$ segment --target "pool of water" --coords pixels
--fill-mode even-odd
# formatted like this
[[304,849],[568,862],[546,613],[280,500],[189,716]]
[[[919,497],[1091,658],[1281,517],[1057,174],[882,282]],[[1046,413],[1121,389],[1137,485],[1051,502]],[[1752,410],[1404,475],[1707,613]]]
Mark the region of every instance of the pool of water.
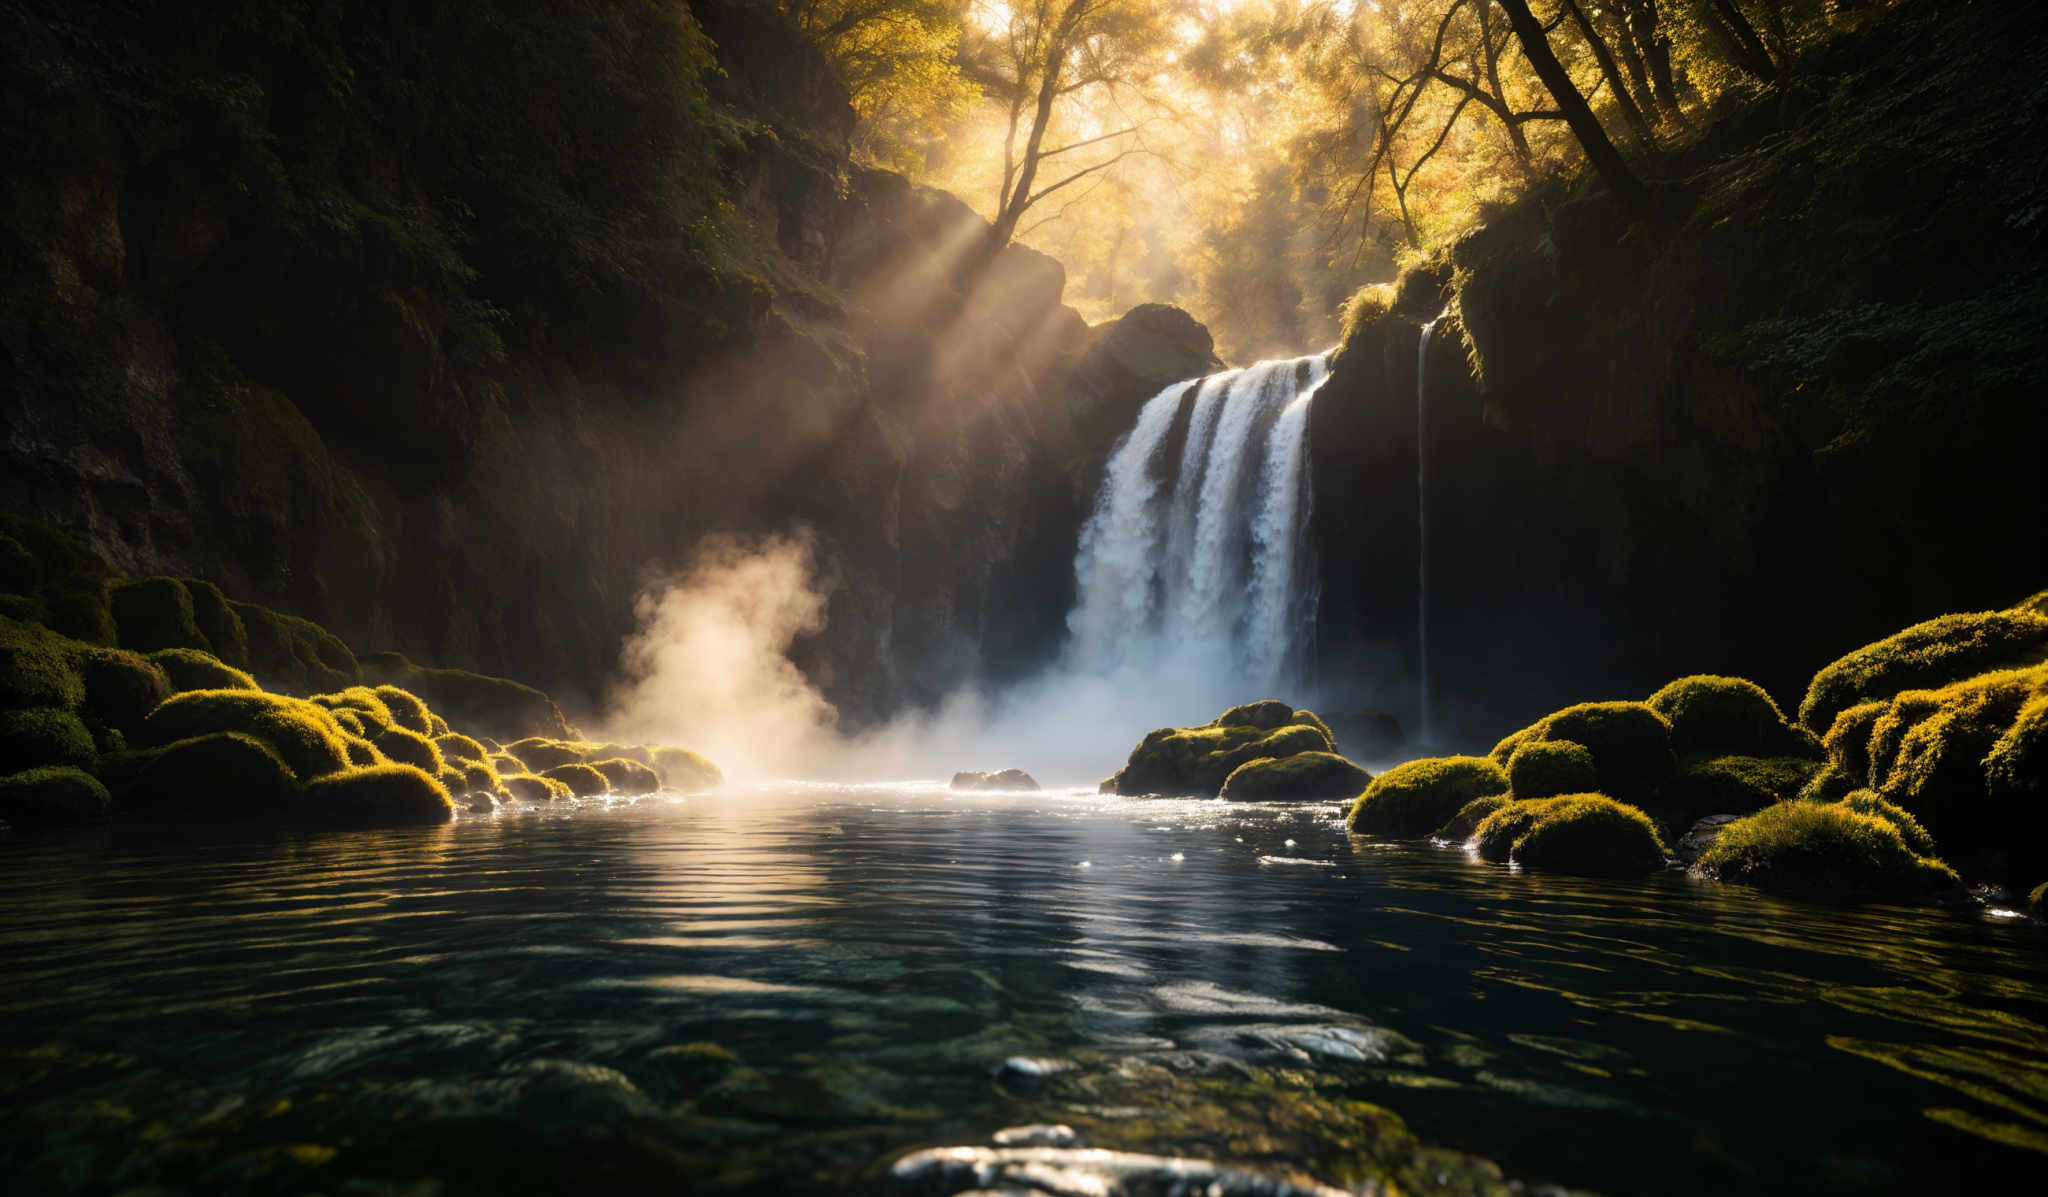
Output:
[[1982,911],[1801,906],[1671,875],[1623,883],[1525,876],[1433,846],[1347,840],[1334,808],[1133,801],[1079,794],[953,796],[934,786],[785,788],[502,812],[435,828],[352,832],[206,831],[135,825],[0,845],[0,1172],[13,1192],[792,1192],[884,1188],[889,1163],[915,1148],[986,1143],[1001,1127],[1060,1122],[1094,1145],[1214,1160],[1350,1187],[1388,1179],[1411,1191],[1499,1192],[1508,1182],[1618,1193],[1998,1191],[2048,1160],[2048,935],[2039,924]]

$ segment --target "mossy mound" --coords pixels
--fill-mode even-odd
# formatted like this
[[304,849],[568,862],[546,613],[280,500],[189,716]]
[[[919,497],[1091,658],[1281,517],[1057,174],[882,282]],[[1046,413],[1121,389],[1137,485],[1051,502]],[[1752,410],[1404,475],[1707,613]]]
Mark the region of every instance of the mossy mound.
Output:
[[396,725],[390,709],[372,689],[366,686],[352,686],[336,692],[314,695],[309,701],[338,712],[347,711],[354,712],[358,720],[371,730],[379,731]]
[[436,776],[441,785],[453,795],[467,795],[470,791],[467,776],[460,768],[452,764],[445,763]]
[[114,587],[110,594],[110,607],[117,629],[120,647],[148,653],[175,648],[195,649],[211,653],[214,647],[199,626],[191,593],[180,579],[159,576],[146,578]]
[[1958,885],[1957,874],[1943,862],[1914,852],[1891,821],[1841,805],[1793,802],[1776,805],[1728,825],[1701,856],[1694,869],[1699,875],[1793,896],[1841,901],[1908,900],[1927,897]]
[[568,763],[544,770],[539,776],[564,784],[575,797],[599,796],[609,792],[609,783],[604,774],[591,766],[579,763]]
[[141,748],[157,747],[193,737],[226,732],[242,733],[263,743],[284,761],[296,779],[305,781],[351,767],[347,734],[326,709],[308,701],[260,691],[211,690],[185,692],[163,702],[143,721],[134,738]]
[[585,756],[585,746],[578,743],[542,737],[530,737],[507,744],[506,752],[517,759],[529,770],[539,772],[564,765],[582,763]]
[[348,762],[351,766],[364,767],[393,763],[369,740],[358,735],[346,734],[342,738]]
[[1895,827],[1908,847],[1918,855],[1932,857],[1936,855],[1936,843],[1932,835],[1908,812],[1867,789],[1858,789],[1840,799],[1840,805],[1854,812],[1881,818]]
[[1472,839],[1480,823],[1497,811],[1514,801],[1508,794],[1491,794],[1473,800],[1460,809],[1451,819],[1431,833],[1430,838],[1457,843],[1463,843]]
[[1889,701],[1873,701],[1855,705],[1838,714],[1821,739],[1830,760],[1861,781],[1867,781],[1870,771],[1869,749],[1874,726],[1890,707]]
[[1797,796],[1801,801],[1828,802],[1839,801],[1858,789],[1864,788],[1867,784],[1865,776],[1851,773],[1835,762],[1830,761],[1814,774],[1800,790]]
[[303,788],[304,809],[316,817],[340,821],[395,825],[438,823],[449,821],[456,807],[448,790],[434,777],[417,768],[402,764],[388,764],[336,773],[306,783]]
[[1997,809],[2048,811],[2048,687],[2023,704],[2011,724],[1992,747],[1983,761],[1987,795]]
[[515,757],[503,752],[493,752],[488,755],[486,762],[502,775],[527,772],[526,766]]
[[83,703],[85,695],[84,683],[72,664],[66,640],[39,626],[0,616],[0,708],[46,707],[73,711]]
[[2028,893],[2025,905],[2027,912],[2037,918],[2048,918],[2048,882],[2043,882]]
[[[2022,885],[2048,860],[2048,804],[2040,801],[2043,783],[2037,768],[2025,768],[2016,757],[1999,752],[2012,734],[2010,753],[2030,738],[2023,714],[2048,693],[2048,666],[1983,675],[1936,691],[1903,693],[1873,731],[1872,786],[1879,796],[1914,814],[1941,845],[1945,855],[1969,876]],[[1886,752],[1891,732],[1908,723],[1893,753]],[[2002,784],[2009,778],[2018,783],[2011,789]]]
[[273,686],[303,691],[334,690],[357,685],[363,676],[353,653],[345,642],[315,622],[250,603],[233,603],[230,608],[246,627],[249,669]]
[[99,646],[113,646],[117,639],[106,591],[119,577],[103,557],[49,524],[10,514],[0,514],[0,588],[8,617],[41,624],[61,636]]
[[1260,758],[1284,758],[1303,752],[1334,753],[1334,744],[1319,722],[1294,722],[1295,711],[1287,704],[1271,700],[1232,708],[1217,719],[1199,727],[1156,729],[1134,749],[1124,769],[1114,779],[1117,793],[1127,796],[1154,795],[1216,797],[1233,771],[1245,763]]
[[43,766],[89,766],[97,759],[98,749],[89,730],[79,718],[71,712],[55,708],[22,708],[0,712],[0,773],[10,774]]
[[328,708],[336,723],[346,732],[355,737],[367,738],[370,733],[369,726],[358,712],[348,708]]
[[1668,826],[1682,831],[1704,816],[1716,814],[1748,814],[1778,802],[1795,798],[1823,767],[1822,762],[1804,757],[1759,757],[1729,755],[1689,761],[1661,785],[1645,806]]
[[325,712],[308,704],[298,704],[291,708],[272,710],[259,715],[242,730],[270,746],[286,763],[298,780],[308,781],[346,770],[351,766],[345,735]]
[[1614,701],[1579,704],[1554,713],[1535,724],[1526,743],[1566,741],[1584,746],[1593,758],[1600,780],[1598,791],[1629,800],[1646,795],[1676,769],[1669,722],[1646,703]]
[[416,694],[454,725],[470,732],[505,741],[535,736],[565,740],[581,738],[548,694],[519,682],[462,670],[427,668],[416,665],[399,653],[373,653],[361,659],[364,675]]
[[1596,876],[1632,876],[1664,868],[1666,855],[1663,843],[1651,819],[1638,808],[1601,795],[1587,793],[1513,802],[1499,809],[1478,824],[1473,833],[1482,857],[1540,871]]
[[1020,769],[1007,769],[995,772],[965,771],[955,773],[950,782],[949,789],[967,791],[1036,791],[1041,788],[1035,778]]
[[134,754],[115,769],[126,783],[114,787],[120,808],[146,812],[225,817],[275,817],[297,792],[296,780],[282,758],[264,742],[238,732],[221,732],[193,737]]
[[1473,799],[1509,792],[1508,776],[1491,759],[1474,757],[1449,757],[1415,760],[1384,772],[1370,783],[1348,812],[1346,824],[1350,832],[1393,837],[1423,837],[1443,826]]
[[452,732],[433,738],[445,759],[468,763],[485,763],[488,754],[479,742],[468,736]]
[[244,621],[217,585],[197,578],[174,579],[184,587],[190,601],[195,624],[206,642],[205,647],[224,662],[238,668],[247,668],[250,664],[249,641]]
[[111,798],[106,787],[92,775],[76,767],[58,765],[23,770],[0,778],[0,822],[19,827],[31,828],[93,822],[107,817],[111,807]]
[[132,735],[149,713],[176,691],[162,667],[131,651],[80,645],[70,657],[84,686],[84,707],[109,727]]
[[2036,663],[2048,657],[2048,617],[2023,606],[2009,610],[1945,616],[1921,623],[1838,659],[1815,674],[1799,709],[1800,724],[1817,733],[1826,733],[1840,713],[1863,702],[1891,697],[1907,690],[1939,688],[1985,672]]
[[180,692],[231,689],[254,691],[260,689],[252,675],[228,665],[202,649],[174,648],[149,652],[147,660],[163,672],[174,689]]
[[716,788],[724,783],[722,771],[714,764],[697,753],[684,749],[656,745],[650,749],[650,763],[660,777],[664,786],[683,792],[697,792]]
[[1512,752],[1505,766],[1510,795],[1521,800],[1592,791],[1599,784],[1600,776],[1592,755],[1584,746],[1567,740],[1520,743]]
[[653,793],[662,787],[659,776],[650,766],[622,756],[588,762],[591,768],[602,774],[612,793],[631,795]]
[[401,726],[394,725],[371,737],[372,743],[392,761],[412,766],[438,777],[446,767],[446,763],[434,741],[424,735]]
[[1740,754],[1754,756],[1775,756],[1805,748],[1805,735],[1788,723],[1778,705],[1760,685],[1742,678],[1698,674],[1672,681],[1647,699],[1647,705],[1670,722],[1672,749],[1680,756]]
[[1488,758],[1504,770],[1514,754],[1523,744],[1537,738],[1537,727],[1532,725],[1509,735],[1498,741],[1488,753]]
[[397,726],[422,736],[432,737],[432,715],[425,703],[416,695],[386,683],[373,688],[373,693],[384,705],[392,722]]
[[1338,754],[1323,751],[1307,751],[1284,757],[1261,757],[1239,766],[1225,780],[1219,796],[1233,801],[1286,800],[1313,801],[1347,801],[1357,798],[1372,780],[1371,773]]
[[500,787],[500,778],[496,770],[486,763],[469,761],[451,761],[450,765],[462,774],[465,793],[488,793],[497,791]]
[[534,803],[567,800],[574,796],[569,787],[562,782],[526,773],[501,773],[500,782],[502,789],[516,799]]
[[1325,739],[1331,746],[1330,751],[1334,753],[1338,751],[1336,737],[1326,722],[1312,711],[1302,709],[1293,711],[1289,723],[1310,727],[1321,733]]

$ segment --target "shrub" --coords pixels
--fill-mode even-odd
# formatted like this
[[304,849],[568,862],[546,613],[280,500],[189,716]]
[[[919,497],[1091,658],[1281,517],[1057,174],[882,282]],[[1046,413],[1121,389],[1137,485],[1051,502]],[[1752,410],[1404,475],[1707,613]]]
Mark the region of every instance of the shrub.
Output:
[[1873,701],[1855,705],[1837,715],[1823,737],[1823,742],[1830,759],[1863,784],[1867,784],[1870,776],[1870,746],[1875,725],[1891,706],[1890,701]]
[[175,648],[148,653],[148,661],[162,670],[175,690],[180,692],[232,689],[255,691],[260,688],[248,673],[228,666],[209,653],[195,649]]
[[1372,780],[1371,773],[1334,752],[1308,751],[1281,758],[1261,757],[1239,766],[1227,777],[1221,789],[1221,798],[1242,801],[1277,799],[1309,801],[1351,800],[1357,798]]
[[1839,805],[1796,802],[1777,805],[1727,825],[1694,866],[1704,876],[1795,896],[1851,901],[1918,898],[1958,885],[1957,876],[1945,863],[1914,853],[1892,822]]
[[443,757],[451,760],[472,763],[483,763],[486,759],[485,751],[480,743],[468,736],[452,732],[434,737],[435,743],[442,753]]
[[1534,739],[1542,741],[1570,741],[1583,745],[1591,754],[1601,777],[1600,792],[1625,798],[1647,794],[1676,768],[1669,721],[1642,702],[1598,702],[1581,704],[1554,713],[1536,724]]
[[1715,814],[1746,814],[1797,796],[1822,766],[1820,762],[1800,757],[1755,757],[1731,755],[1689,762],[1659,788],[1649,807],[1672,828],[1683,829],[1704,816]]
[[113,588],[110,598],[112,613],[117,627],[120,647],[148,653],[170,648],[188,648],[211,652],[213,647],[198,625],[192,597],[182,582],[171,577],[151,577]]
[[73,667],[63,640],[42,628],[0,616],[0,708],[47,707],[70,710],[81,706],[85,695],[83,682]]
[[724,780],[722,772],[717,766],[700,755],[685,749],[657,746],[649,750],[649,763],[660,776],[664,785],[675,790],[690,792],[712,789],[722,785]]
[[1479,824],[1496,811],[1515,801],[1508,794],[1492,794],[1475,799],[1465,805],[1447,822],[1432,833],[1431,838],[1461,843],[1472,839]]
[[527,773],[507,773],[500,776],[500,784],[506,791],[519,800],[531,802],[545,802],[571,799],[573,793],[565,783]]
[[1512,796],[1517,799],[1543,798],[1565,794],[1589,792],[1598,786],[1600,778],[1591,753],[1582,745],[1567,740],[1524,742],[1514,750],[1505,768]]
[[13,773],[40,766],[61,765],[92,765],[98,754],[92,736],[80,719],[69,711],[53,708],[24,708],[0,712],[0,773]]
[[247,668],[249,664],[249,641],[243,620],[236,612],[218,586],[210,582],[192,578],[175,579],[183,586],[189,599],[196,627],[206,642],[204,646],[224,662],[238,668]]
[[296,792],[296,781],[284,761],[267,744],[240,732],[220,732],[185,739],[138,754],[119,771],[133,778],[118,794],[120,806],[148,811],[233,816],[255,814],[271,815]]
[[318,817],[386,825],[447,822],[456,807],[447,789],[433,777],[418,768],[403,764],[387,764],[338,772],[309,782],[303,787],[305,807]]
[[432,740],[405,727],[395,725],[372,737],[372,743],[394,762],[409,765],[436,776],[440,775],[447,764]]
[[393,723],[401,728],[423,736],[431,736],[432,721],[430,712],[423,701],[409,692],[388,684],[374,687],[373,693],[384,704]]
[[[1666,853],[1653,823],[1643,811],[1598,794],[1577,794],[1542,800],[1533,817],[1510,842],[1505,857],[1511,863],[1534,870],[1600,876],[1638,875],[1664,868]],[[1522,821],[1506,816],[1519,802],[1491,815],[1474,831],[1486,856],[1489,842],[1500,837],[1492,829],[1496,819],[1519,826]]]
[[110,793],[96,778],[76,767],[57,765],[25,770],[0,778],[0,821],[20,827],[52,826],[95,821],[106,817],[111,807]]
[[1488,758],[1450,757],[1418,760],[1393,768],[1375,778],[1353,805],[1347,817],[1347,828],[1355,833],[1400,837],[1421,837],[1442,826],[1466,804],[1482,796],[1507,793],[1509,783],[1504,772]]
[[175,692],[164,670],[156,664],[131,651],[94,647],[80,647],[70,657],[84,686],[84,706],[107,726],[131,734],[154,709]]
[[551,768],[541,772],[540,777],[562,783],[577,797],[601,795],[608,792],[609,784],[604,774],[586,764],[570,763]]
[[2013,610],[1951,615],[1924,622],[1844,656],[1817,672],[1798,711],[1801,724],[1817,733],[1829,729],[1840,712],[1866,701],[1893,696],[1908,690],[1937,688],[1990,670],[2033,663],[2048,657],[2048,617],[2025,608]]
[[582,763],[584,756],[583,746],[558,740],[538,737],[531,737],[508,744],[506,751],[522,763],[527,769],[543,771],[566,764]]
[[659,777],[654,770],[640,762],[620,757],[591,761],[590,767],[602,774],[612,792],[631,795],[651,793],[659,789],[661,785]]
[[1701,675],[1676,679],[1648,698],[1647,705],[1671,723],[1671,746],[1678,755],[1713,754],[1775,755],[1785,752],[1799,740],[1770,695],[1755,683],[1741,678]]

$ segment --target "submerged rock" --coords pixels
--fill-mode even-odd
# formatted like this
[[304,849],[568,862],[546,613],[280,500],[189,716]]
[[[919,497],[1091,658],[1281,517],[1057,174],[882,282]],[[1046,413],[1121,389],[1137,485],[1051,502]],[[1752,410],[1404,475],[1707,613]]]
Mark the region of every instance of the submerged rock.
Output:
[[968,791],[1035,791],[1041,788],[1038,782],[1029,774],[1019,769],[1008,769],[992,773],[962,771],[955,774],[950,785],[950,789]]
[[[1341,1197],[1346,1191],[1311,1182],[1296,1182],[1206,1161],[1105,1150],[1044,1147],[978,1148],[962,1147],[918,1151],[900,1160],[889,1170],[890,1187],[900,1193],[946,1195],[980,1191],[1033,1192],[1069,1197],[1163,1197],[1169,1194],[1201,1194],[1205,1197]],[[1374,1183],[1364,1192],[1381,1193],[1384,1188]]]

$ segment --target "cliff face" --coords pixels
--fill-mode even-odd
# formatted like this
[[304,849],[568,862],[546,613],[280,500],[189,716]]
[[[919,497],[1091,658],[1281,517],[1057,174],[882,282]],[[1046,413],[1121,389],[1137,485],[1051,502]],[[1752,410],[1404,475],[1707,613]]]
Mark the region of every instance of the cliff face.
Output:
[[1315,532],[1324,567],[1320,656],[1323,684],[1362,703],[1415,711],[1417,362],[1420,325],[1444,313],[1429,355],[1432,639],[1438,722],[1477,745],[1575,697],[1640,697],[1668,678],[1691,672],[1745,673],[1790,702],[1814,668],[1889,629],[1948,611],[2001,607],[2038,588],[2048,573],[2048,495],[2041,466],[2048,417],[2037,398],[2048,338],[2037,193],[2045,162],[2029,129],[2039,89],[2024,65],[2047,44],[2038,12],[1978,7],[1938,17],[1911,5],[1859,44],[1841,46],[1781,92],[1721,119],[1689,145],[1648,164],[1661,210],[1648,227],[1629,227],[1595,183],[1531,197],[1404,278],[1388,313],[1353,332],[1314,411]]
[[[363,29],[345,3],[315,6],[292,28],[177,11],[135,18],[126,6],[9,7],[1,73],[9,121],[5,235],[0,237],[0,503],[78,535],[128,572],[202,575],[240,596],[316,618],[356,645],[523,679],[581,706],[595,701],[632,626],[634,597],[708,533],[814,528],[831,628],[801,651],[808,672],[856,719],[1048,652],[1063,613],[1092,437],[1161,383],[1119,374],[1061,296],[1059,264],[1020,248],[985,260],[985,224],[959,201],[847,163],[851,111],[824,62],[774,19],[744,5],[628,6],[633,36],[580,48],[574,79],[544,56],[568,10],[496,0],[488,23],[412,13]],[[636,153],[662,156],[641,175],[602,176]]]

